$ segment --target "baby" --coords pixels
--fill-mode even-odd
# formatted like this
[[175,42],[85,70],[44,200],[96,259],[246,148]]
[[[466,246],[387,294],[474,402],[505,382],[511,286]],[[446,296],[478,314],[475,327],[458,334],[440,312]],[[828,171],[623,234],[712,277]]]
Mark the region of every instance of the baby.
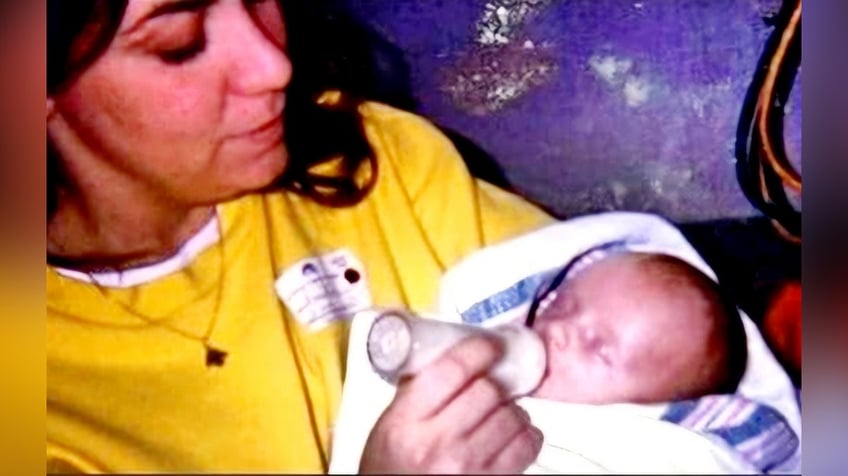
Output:
[[[548,358],[545,373],[535,391],[517,401],[545,436],[541,452],[526,473],[642,473],[647,474],[800,472],[800,418],[790,381],[766,347],[755,325],[722,296],[707,265],[675,227],[658,217],[627,211],[570,219],[475,252],[448,270],[442,280],[436,315],[444,321],[491,328],[510,323],[528,324],[541,338]],[[333,443],[330,473],[356,473],[359,459],[371,428],[394,397],[394,387],[372,370],[367,349],[368,333],[379,312],[359,314],[351,324],[347,372]]]
[[575,262],[561,284],[539,294],[527,322],[544,340],[548,357],[548,367],[544,378],[532,396],[564,402],[596,404],[665,402],[699,397],[703,395],[734,392],[744,372],[746,359],[746,340],[741,320],[733,305],[725,301],[713,281],[685,262],[667,255],[640,253],[618,253],[591,264]]

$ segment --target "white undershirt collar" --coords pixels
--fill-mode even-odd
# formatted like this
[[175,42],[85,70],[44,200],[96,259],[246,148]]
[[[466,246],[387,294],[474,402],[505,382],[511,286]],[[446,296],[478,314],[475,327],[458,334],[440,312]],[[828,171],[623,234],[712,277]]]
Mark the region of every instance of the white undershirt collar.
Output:
[[103,271],[87,273],[65,268],[55,267],[56,272],[65,277],[93,284],[92,276],[97,284],[105,287],[126,288],[154,281],[174,272],[184,269],[201,253],[219,241],[220,237],[217,214],[215,214],[200,230],[191,237],[171,256],[162,261],[152,264],[119,271]]

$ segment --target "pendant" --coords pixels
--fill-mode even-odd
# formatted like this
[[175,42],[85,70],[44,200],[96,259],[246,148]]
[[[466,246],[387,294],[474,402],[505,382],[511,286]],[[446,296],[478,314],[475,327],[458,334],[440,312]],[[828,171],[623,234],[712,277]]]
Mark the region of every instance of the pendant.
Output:
[[222,367],[228,354],[224,351],[216,348],[208,344],[205,344],[206,354],[206,367]]

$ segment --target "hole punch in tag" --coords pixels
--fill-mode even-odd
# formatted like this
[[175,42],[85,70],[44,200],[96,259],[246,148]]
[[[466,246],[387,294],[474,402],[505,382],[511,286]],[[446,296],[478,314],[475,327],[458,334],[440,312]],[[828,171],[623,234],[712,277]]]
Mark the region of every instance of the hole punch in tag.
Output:
[[307,258],[297,262],[285,270],[275,283],[275,291],[291,313],[299,322],[313,331],[317,331],[338,320],[349,319],[356,313],[372,306],[372,299],[364,266],[354,254],[346,249],[340,249],[321,256]]

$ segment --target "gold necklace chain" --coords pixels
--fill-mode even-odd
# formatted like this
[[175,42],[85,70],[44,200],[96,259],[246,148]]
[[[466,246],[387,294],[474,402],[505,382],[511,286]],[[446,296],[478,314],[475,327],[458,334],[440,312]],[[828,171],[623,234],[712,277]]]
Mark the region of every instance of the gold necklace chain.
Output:
[[[218,243],[212,244],[218,248],[218,282],[216,286],[215,302],[212,316],[203,335],[199,336],[172,325],[167,322],[171,316],[167,316],[157,319],[151,318],[137,311],[120,300],[110,296],[105,286],[97,280],[92,271],[85,271],[91,282],[105,300],[117,305],[127,313],[149,325],[169,331],[182,337],[199,343],[205,348],[205,367],[222,367],[228,354],[229,353],[211,343],[211,337],[219,318],[225,275],[223,249],[224,237],[220,219],[216,214],[214,218],[217,227],[219,236]],[[185,270],[191,277],[190,264]]]

